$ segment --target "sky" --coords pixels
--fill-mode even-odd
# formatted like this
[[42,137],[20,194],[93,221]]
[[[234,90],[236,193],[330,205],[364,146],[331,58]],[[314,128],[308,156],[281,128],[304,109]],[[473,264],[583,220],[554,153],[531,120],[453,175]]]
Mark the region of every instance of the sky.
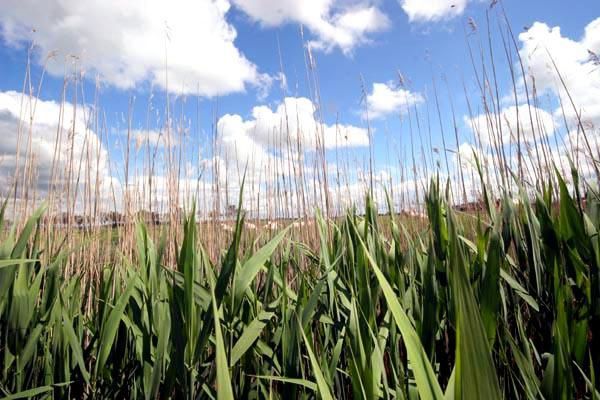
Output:
[[[547,136],[569,138],[576,109],[593,134],[600,121],[600,9],[598,0],[561,1],[557,0],[498,1],[466,0],[178,0],[82,1],[72,0],[3,0],[0,7],[0,193],[7,193],[19,168],[19,136],[35,107],[33,151],[36,155],[37,185],[42,193],[52,179],[57,128],[60,123],[63,88],[67,80],[65,115],[73,114],[72,103],[84,106],[74,118],[78,134],[73,142],[76,154],[84,154],[92,142],[103,161],[86,167],[107,176],[104,181],[121,185],[134,178],[124,176],[124,133],[129,129],[133,141],[160,143],[165,148],[166,105],[168,101],[174,125],[181,126],[188,137],[183,150],[193,162],[188,176],[198,176],[201,163],[216,158],[236,171],[253,159],[258,177],[267,164],[285,161],[285,155],[273,148],[273,133],[292,109],[295,115],[287,140],[299,140],[296,132],[322,129],[326,157],[334,170],[351,169],[352,185],[360,180],[371,151],[375,173],[382,181],[409,157],[407,124],[417,124],[415,141],[427,144],[419,157],[432,165],[449,154],[452,162],[457,150],[469,153],[475,139],[490,144],[477,76],[482,72],[482,51],[488,74],[495,68],[494,92],[501,100],[496,113],[509,129],[518,122],[517,109],[525,104],[523,78],[517,56],[521,56],[526,79],[535,83],[540,100],[537,114]],[[550,60],[554,60],[577,104],[563,113],[558,112],[560,96],[566,97]],[[306,160],[315,159],[315,134],[301,134]],[[85,116],[96,109],[109,133],[104,135]],[[352,161],[343,167],[336,155],[341,147]],[[24,105],[22,93],[25,81],[34,96]],[[503,40],[508,41],[512,58],[507,60]],[[434,84],[439,98],[440,115],[436,114]],[[514,34],[514,44],[507,35],[508,22]],[[219,143],[219,155],[215,154],[210,143]],[[431,152],[442,147],[445,139],[447,152]],[[164,180],[160,167],[152,173]],[[511,76],[511,66],[515,72],[515,88]],[[496,63],[490,62],[490,47]]]

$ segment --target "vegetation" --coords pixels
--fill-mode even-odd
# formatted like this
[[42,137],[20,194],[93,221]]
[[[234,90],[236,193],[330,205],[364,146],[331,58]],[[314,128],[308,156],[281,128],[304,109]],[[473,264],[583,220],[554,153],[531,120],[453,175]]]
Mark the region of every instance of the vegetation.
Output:
[[[317,126],[293,133],[285,122],[299,118],[291,108],[269,139],[268,150],[280,157],[229,163],[219,144],[216,121],[214,135],[195,132],[183,109],[188,98],[167,93],[162,115],[149,94],[147,126],[136,133],[131,99],[126,132],[111,133],[98,99],[101,89],[97,82],[92,104],[85,103],[83,73],[65,75],[50,168],[40,175],[35,148],[35,112],[44,76],[36,83],[27,64],[21,113],[28,120],[19,124],[13,177],[4,179],[0,217],[0,397],[10,398],[263,399],[361,399],[600,399],[600,193],[600,140],[593,126],[587,126],[555,63],[563,126],[545,127],[535,82],[525,71],[516,37],[499,6],[498,31],[505,53],[504,63],[493,51],[492,26],[481,36],[472,18],[465,36],[478,90],[464,84],[471,138],[460,132],[449,87],[448,92],[452,121],[445,121],[435,78],[421,108],[406,105],[398,131],[386,137],[385,163],[392,168],[379,175],[372,139],[366,152],[325,147],[316,64],[307,52],[306,74]],[[502,111],[510,97],[500,97],[502,67],[513,86],[515,121]],[[105,143],[114,143],[123,157],[105,151]],[[399,89],[409,84],[399,73]],[[86,114],[81,127],[75,121]],[[372,135],[365,108],[367,131]]]
[[[391,398],[395,399],[488,398],[597,398],[600,345],[600,197],[590,190],[584,207],[577,183],[570,190],[559,175],[559,187],[531,196],[523,189],[516,202],[505,195],[497,208],[486,194],[482,215],[461,215],[448,206],[438,180],[432,180],[425,200],[429,224],[420,235],[409,235],[404,225],[390,212],[391,234],[383,234],[375,205],[368,197],[364,215],[351,211],[335,222],[316,215],[320,244],[317,251],[289,238],[289,228],[280,232],[254,252],[240,247],[245,215],[239,211],[229,247],[214,265],[198,239],[195,211],[185,220],[175,268],[165,267],[162,258],[169,239],[164,235],[155,243],[141,221],[135,228],[136,253],[104,267],[93,284],[77,272],[66,278],[62,269],[69,257],[69,251],[57,251],[42,262],[44,250],[38,233],[43,206],[27,222],[17,235],[14,228],[0,246],[0,345],[2,360],[1,389],[8,398],[42,397],[69,398]],[[463,220],[475,219],[476,232],[465,232]]]

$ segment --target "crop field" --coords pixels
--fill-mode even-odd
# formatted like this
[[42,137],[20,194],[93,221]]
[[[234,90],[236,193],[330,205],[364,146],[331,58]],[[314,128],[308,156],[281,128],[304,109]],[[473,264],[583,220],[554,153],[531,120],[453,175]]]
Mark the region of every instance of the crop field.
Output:
[[[600,130],[586,119],[591,107],[570,88],[573,70],[563,71],[560,56],[545,52],[546,70],[557,88],[552,99],[526,67],[525,36],[515,33],[501,2],[493,1],[484,10],[486,21],[465,20],[466,68],[473,76],[447,76],[432,67],[427,94],[389,112],[400,121],[389,129],[368,106],[370,95],[360,75],[363,111],[354,112],[365,128],[323,122],[319,73],[310,45],[324,58],[334,51],[301,37],[310,100],[290,97],[280,76],[284,101],[271,110],[271,103],[255,107],[248,118],[215,108],[208,133],[192,115],[207,104],[169,88],[169,61],[178,55],[165,51],[165,80],[140,108],[134,97],[108,106],[120,128],[109,127],[100,94],[113,91],[86,79],[82,68],[56,84],[56,70],[34,64],[33,43],[27,53],[22,93],[0,91],[0,399],[423,399],[600,399]],[[580,63],[588,68],[590,85],[600,92],[600,58],[590,49]],[[8,138],[4,116],[17,112],[3,105],[9,99],[20,108],[16,133]],[[401,73],[390,87],[408,99],[411,86]],[[258,140],[259,114],[275,121]],[[337,142],[360,133],[358,150]],[[135,122],[155,120],[156,126],[135,130]],[[233,126],[245,131],[228,138],[223,132]],[[61,99],[51,102],[38,99],[50,91]],[[449,89],[451,79],[459,81],[464,93]],[[297,122],[307,118],[301,104],[309,104],[309,125]],[[598,18],[581,42],[600,26]],[[7,29],[0,14],[0,40]],[[3,154],[14,143],[14,154]]]

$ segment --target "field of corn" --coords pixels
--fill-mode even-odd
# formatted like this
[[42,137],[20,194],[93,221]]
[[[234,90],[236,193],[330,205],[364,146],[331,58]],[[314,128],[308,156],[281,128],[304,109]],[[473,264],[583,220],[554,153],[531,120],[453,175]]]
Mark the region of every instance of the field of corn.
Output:
[[93,284],[76,272],[64,279],[63,267],[71,254],[60,249],[45,255],[45,242],[38,233],[43,205],[18,232],[13,229],[0,245],[0,307],[1,391],[9,398],[283,398],[487,399],[510,398],[599,398],[597,378],[600,368],[600,200],[596,192],[580,193],[576,184],[569,188],[558,175],[558,186],[533,195],[522,189],[516,201],[506,196],[494,205],[485,191],[483,212],[462,214],[446,204],[444,184],[432,179],[425,200],[428,221],[421,233],[411,235],[393,213],[382,219],[369,199],[365,210],[355,210],[334,221],[315,215],[320,243],[315,251],[289,236],[289,228],[254,246],[240,247],[245,217],[240,211],[228,246],[213,264],[201,244],[193,211],[185,221],[174,268],[165,268],[162,258],[169,241],[165,234],[153,241],[147,227],[140,221],[135,227],[135,253],[102,268]]

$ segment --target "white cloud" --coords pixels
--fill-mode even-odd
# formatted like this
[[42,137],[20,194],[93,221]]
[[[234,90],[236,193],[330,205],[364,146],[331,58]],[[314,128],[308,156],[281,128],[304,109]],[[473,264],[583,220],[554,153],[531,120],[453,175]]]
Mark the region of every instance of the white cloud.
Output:
[[[182,167],[182,174],[177,180],[158,163],[156,170],[148,171],[133,159],[127,188],[123,183],[123,165],[118,162],[109,167],[109,154],[100,137],[91,128],[95,110],[79,105],[73,125],[74,107],[69,103],[61,104],[23,96],[15,92],[0,92],[0,194],[7,195],[13,186],[15,175],[20,181],[19,198],[22,188],[29,187],[28,198],[36,202],[52,194],[56,212],[64,211],[67,206],[66,198],[67,188],[79,192],[74,202],[77,212],[83,212],[83,196],[88,196],[87,201],[99,201],[99,212],[147,209],[151,200],[153,211],[166,212],[176,201],[179,206],[189,205],[194,198],[204,214],[220,203],[221,208],[236,202],[240,187],[240,178],[248,162],[244,202],[245,208],[261,215],[267,215],[267,208],[282,203],[281,194],[272,190],[285,180],[287,188],[298,177],[296,168],[302,168],[308,185],[316,185],[316,171],[311,162],[317,158],[316,147],[321,139],[325,150],[354,146],[366,146],[369,142],[366,130],[349,125],[329,125],[319,123],[312,102],[304,98],[287,98],[274,109],[262,106],[252,109],[252,117],[246,120],[238,115],[226,115],[219,119],[217,151],[212,159],[201,158],[196,166],[188,161]],[[129,135],[133,148],[143,151],[146,144],[162,147],[161,152],[166,149],[166,137],[157,131],[132,130]],[[307,207],[322,206],[322,199],[313,195],[323,188],[315,187],[311,193],[306,193]],[[32,179],[22,181],[25,164],[30,166]],[[119,131],[118,141],[128,136]],[[299,213],[300,207],[295,207],[293,212]],[[28,140],[31,130],[31,146]],[[30,116],[33,121],[30,131]],[[151,184],[149,173],[153,174]]]
[[463,143],[459,146],[458,150],[454,156],[454,161],[456,166],[460,166],[464,170],[472,170],[476,172],[478,163],[483,169],[489,165],[493,165],[493,160],[490,155],[483,152],[473,145],[469,143]]
[[[478,137],[483,145],[487,145],[501,143],[505,145],[517,143],[519,140],[519,133],[521,143],[530,143],[535,141],[539,141],[542,137],[551,136],[555,130],[553,116],[546,111],[535,107],[530,107],[526,105],[520,105],[519,107],[513,106],[508,107],[502,110],[499,116],[493,113],[479,115],[472,118],[465,117],[465,123]],[[533,127],[531,122],[533,119]]]
[[591,131],[587,131],[585,135],[581,131],[574,130],[568,133],[565,138],[564,141],[565,150],[570,154],[572,158],[579,157],[584,157],[589,161],[593,159],[596,163],[600,153],[600,128]]
[[[74,107],[67,103],[62,106],[53,101],[46,101],[27,96],[23,97],[19,92],[0,92],[0,176],[0,193],[6,194],[13,186],[15,179],[19,180],[22,188],[28,181],[31,185],[30,195],[44,196],[50,188],[57,193],[62,193],[64,187],[78,183],[82,185],[87,182],[100,184],[107,176],[107,152],[100,139],[88,126],[86,120],[92,111],[79,106],[74,116]],[[32,176],[31,180],[23,181],[24,170]],[[73,160],[73,169],[69,173],[70,167],[69,160]],[[34,122],[30,124],[30,116]]]
[[[159,148],[174,147],[178,144],[179,140],[174,135],[167,136],[165,133],[154,130],[132,130],[129,135],[135,144],[136,150],[140,150],[147,146],[150,146],[150,148]],[[127,136],[127,131],[122,134]]]
[[231,4],[225,0],[176,0],[167,2],[162,0],[91,0],[87,1],[69,0],[5,0],[0,3],[0,30],[5,41],[10,45],[17,46],[33,40],[38,47],[38,55],[41,61],[49,52],[58,51],[58,55],[48,65],[49,72],[61,76],[74,60],[70,55],[78,56],[77,67],[99,73],[104,81],[121,88],[130,88],[146,80],[165,89],[165,64],[168,63],[168,78],[169,90],[211,96],[243,91],[247,84],[260,85],[264,78],[257,71],[257,67],[235,47],[236,29],[225,20]]
[[[563,102],[565,114],[571,124],[575,124],[578,113],[581,117],[583,122],[587,127],[600,125],[600,67],[591,56],[590,51],[596,54],[600,53],[600,17],[586,26],[584,36],[579,41],[564,37],[561,32],[560,27],[550,27],[544,23],[538,22],[534,23],[529,30],[518,35],[522,45],[520,53],[525,65],[527,75],[534,77],[537,90],[541,93],[548,92],[561,96]],[[552,61],[556,62],[556,66],[567,87],[568,95],[564,88]],[[562,119],[562,111],[558,107],[554,114]],[[577,113],[570,103],[568,93],[574,101]],[[526,79],[531,84],[531,78]]]
[[257,180],[271,179],[265,171],[270,171],[271,176],[276,168],[283,174],[288,175],[294,173],[290,169],[290,162],[303,162],[306,153],[312,153],[321,148],[328,149],[369,146],[369,137],[366,129],[344,124],[330,125],[320,123],[315,114],[315,106],[310,99],[287,97],[274,110],[266,106],[255,106],[252,111],[252,118],[247,120],[236,114],[226,114],[218,120],[217,127],[219,156],[228,170],[239,177],[247,166]]
[[410,22],[424,22],[446,20],[461,15],[464,11],[469,0],[399,0],[401,7],[408,16]]
[[[329,149],[348,147],[363,147],[369,145],[369,138],[366,129],[341,124],[335,125],[321,124],[315,116],[316,109],[311,100],[302,97],[296,98],[288,97],[273,110],[267,106],[255,106],[252,111],[252,120],[243,120],[241,116],[228,114],[220,118],[218,122],[218,128],[220,136],[223,141],[230,141],[238,147],[247,147],[241,145],[247,141],[250,141],[261,147],[288,146],[296,147],[300,145],[303,151],[315,151],[317,146]],[[247,151],[256,157],[261,153]]]
[[310,42],[311,47],[330,52],[334,47],[338,47],[345,53],[350,53],[356,46],[369,42],[369,35],[386,29],[389,25],[389,20],[382,11],[369,0],[361,0],[357,1],[325,0],[300,1],[295,0],[233,0],[235,4],[253,19],[267,26],[279,26],[286,23],[297,23],[307,27],[317,38]]
[[[492,149],[488,148],[483,151],[470,143],[462,143],[453,158],[453,170],[451,187],[461,188],[464,181],[468,201],[479,200],[483,190],[475,159],[475,155],[479,162],[488,193],[494,198],[500,198],[506,190],[513,195],[517,194],[522,187],[531,196],[535,196],[542,179],[547,182],[556,180],[556,168],[568,185],[572,188],[571,162],[577,171],[582,189],[596,182],[596,170],[594,166],[600,150],[600,130],[587,131],[585,135],[576,131],[572,131],[556,142],[552,141],[546,143],[526,144],[526,155],[519,160],[516,152],[507,152],[501,157],[505,157],[507,171],[514,173],[515,177],[508,175],[507,180],[501,179],[499,166],[505,162],[499,160],[499,155],[493,154]],[[458,202],[463,202],[460,196]]]
[[[251,136],[255,130],[256,122],[250,121],[244,121],[241,116],[234,114],[227,114],[219,119],[217,127],[218,133],[220,155],[225,163],[230,164],[235,168],[237,173],[243,170],[247,163],[252,169],[253,165],[259,171],[275,165],[277,159],[267,149],[267,147]],[[259,132],[259,133],[268,135],[268,132]],[[228,164],[222,167],[227,168]]]
[[600,52],[600,18],[598,18],[586,25],[583,41],[582,39],[583,44],[587,49],[597,53]]
[[[534,83],[537,97],[546,99],[551,112],[526,105],[525,81],[522,77],[517,90],[517,99],[521,105],[504,107],[499,116],[493,113],[479,115],[471,119],[465,117],[465,122],[482,142],[484,152],[477,152],[491,187],[497,190],[502,186],[497,167],[501,163],[493,153],[490,146],[499,141],[499,123],[502,130],[502,143],[513,146],[517,141],[517,119],[523,145],[522,153],[524,157],[519,159],[514,146],[503,154],[510,169],[516,172],[521,162],[523,182],[528,190],[538,183],[541,175],[546,179],[553,178],[555,166],[567,182],[571,182],[569,159],[574,163],[581,179],[594,180],[595,173],[594,164],[598,158],[600,146],[600,106],[597,100],[600,96],[600,65],[595,57],[600,51],[600,17],[586,25],[582,38],[576,40],[563,36],[560,27],[552,27],[540,22],[533,23],[532,27],[518,36],[522,45],[519,51],[525,67],[525,72],[531,95]],[[461,170],[465,173],[466,187],[481,189],[471,154],[474,147],[469,144],[462,144],[459,150],[462,160]],[[565,115],[570,132],[563,137],[556,136],[546,141],[540,140],[566,129],[563,123],[563,111],[558,103],[559,95],[562,100]],[[502,98],[502,104],[507,105],[514,102],[514,92]],[[578,128],[577,115],[581,116],[585,134]],[[516,182],[507,182],[508,190],[517,191]],[[562,77],[569,93],[561,82]],[[573,109],[569,95],[575,104]],[[455,159],[455,168],[460,164]],[[514,67],[519,71],[519,64]]]
[[381,118],[393,113],[404,113],[408,112],[409,108],[424,101],[423,96],[419,93],[415,93],[402,88],[397,88],[391,83],[374,83],[371,93],[367,95],[367,105],[370,118]]

